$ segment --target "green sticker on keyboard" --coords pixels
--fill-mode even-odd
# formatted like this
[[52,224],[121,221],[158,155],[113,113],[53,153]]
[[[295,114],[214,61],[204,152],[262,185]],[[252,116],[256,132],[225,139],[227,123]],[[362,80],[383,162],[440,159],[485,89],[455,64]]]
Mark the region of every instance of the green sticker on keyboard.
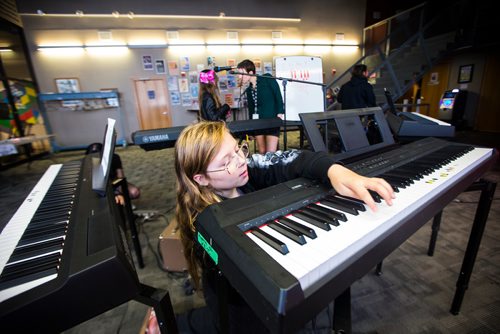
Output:
[[218,264],[218,255],[217,253],[204,237],[199,232],[197,233],[198,237],[198,241],[199,243],[205,250],[212,259],[217,266]]

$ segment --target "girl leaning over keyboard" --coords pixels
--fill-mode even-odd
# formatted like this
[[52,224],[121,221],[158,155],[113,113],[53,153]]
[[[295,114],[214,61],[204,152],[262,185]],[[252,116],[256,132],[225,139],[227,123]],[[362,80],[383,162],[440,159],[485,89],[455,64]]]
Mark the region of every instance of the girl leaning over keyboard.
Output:
[[[390,206],[394,197],[392,187],[382,179],[363,177],[340,165],[334,163],[332,157],[325,153],[293,150],[284,152],[268,153],[264,155],[256,154],[249,157],[248,145],[244,142],[238,144],[223,122],[202,122],[186,127],[180,135],[175,146],[175,165],[177,180],[177,195],[176,218],[180,228],[184,252],[189,265],[189,272],[196,288],[202,288],[207,306],[212,312],[213,319],[218,319],[217,314],[218,309],[217,292],[218,280],[222,279],[216,267],[210,259],[204,256],[204,251],[195,240],[195,220],[197,215],[209,205],[299,177],[304,177],[329,182],[339,194],[363,200],[372,210],[376,211],[376,206],[368,190],[376,191]],[[242,298],[234,289],[230,289],[228,301],[229,328],[231,333],[266,333],[265,328]],[[218,325],[218,321],[214,320],[212,329]]]

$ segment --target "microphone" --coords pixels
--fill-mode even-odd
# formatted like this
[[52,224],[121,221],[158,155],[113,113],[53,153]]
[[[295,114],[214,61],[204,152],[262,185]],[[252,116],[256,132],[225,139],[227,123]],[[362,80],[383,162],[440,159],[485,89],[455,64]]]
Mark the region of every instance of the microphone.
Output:
[[237,68],[234,66],[215,66],[213,70],[216,72],[227,71],[229,71],[235,69]]

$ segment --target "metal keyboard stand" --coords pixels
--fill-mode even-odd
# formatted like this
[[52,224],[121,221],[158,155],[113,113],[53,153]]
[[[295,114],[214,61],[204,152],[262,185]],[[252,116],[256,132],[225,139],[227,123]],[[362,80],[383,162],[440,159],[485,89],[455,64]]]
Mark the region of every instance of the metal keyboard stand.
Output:
[[[450,311],[454,315],[458,315],[460,311],[461,305],[471,277],[476,258],[480,245],[495,192],[497,183],[481,179],[468,187],[464,192],[475,191],[481,190],[481,193],[470,234],[468,244],[464,256],[461,269],[457,280],[455,292]],[[340,295],[335,301],[333,330],[337,333],[351,333],[350,314],[351,303],[350,296],[344,295],[347,291]],[[431,236],[428,249],[428,255],[433,256],[441,222],[442,210],[434,216]],[[378,262],[375,272],[379,277],[382,273],[382,262]]]
[[[459,276],[456,285],[456,289],[450,311],[454,315],[458,315],[460,311],[461,305],[471,277],[476,258],[485,228],[489,213],[496,189],[497,183],[481,179],[467,188],[465,192],[481,190],[481,193],[470,234],[468,244],[464,256]],[[428,255],[433,256],[438,233],[440,227],[442,211],[434,217],[432,228],[432,232],[428,250]]]
[[159,289],[140,283],[141,287],[141,292],[134,300],[146,305],[153,307],[154,309],[160,331],[163,334],[175,334],[179,333],[175,316],[168,291],[161,289]]

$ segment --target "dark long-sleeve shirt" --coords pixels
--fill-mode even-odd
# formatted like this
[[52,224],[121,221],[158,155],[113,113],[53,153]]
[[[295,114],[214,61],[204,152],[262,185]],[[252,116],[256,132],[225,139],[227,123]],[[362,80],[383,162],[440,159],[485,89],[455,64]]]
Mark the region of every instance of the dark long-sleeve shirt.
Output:
[[353,76],[350,81],[344,84],[341,88],[337,97],[337,101],[342,104],[342,109],[353,109],[371,107],[376,107],[376,99],[374,94],[372,85],[368,81],[366,77]]

